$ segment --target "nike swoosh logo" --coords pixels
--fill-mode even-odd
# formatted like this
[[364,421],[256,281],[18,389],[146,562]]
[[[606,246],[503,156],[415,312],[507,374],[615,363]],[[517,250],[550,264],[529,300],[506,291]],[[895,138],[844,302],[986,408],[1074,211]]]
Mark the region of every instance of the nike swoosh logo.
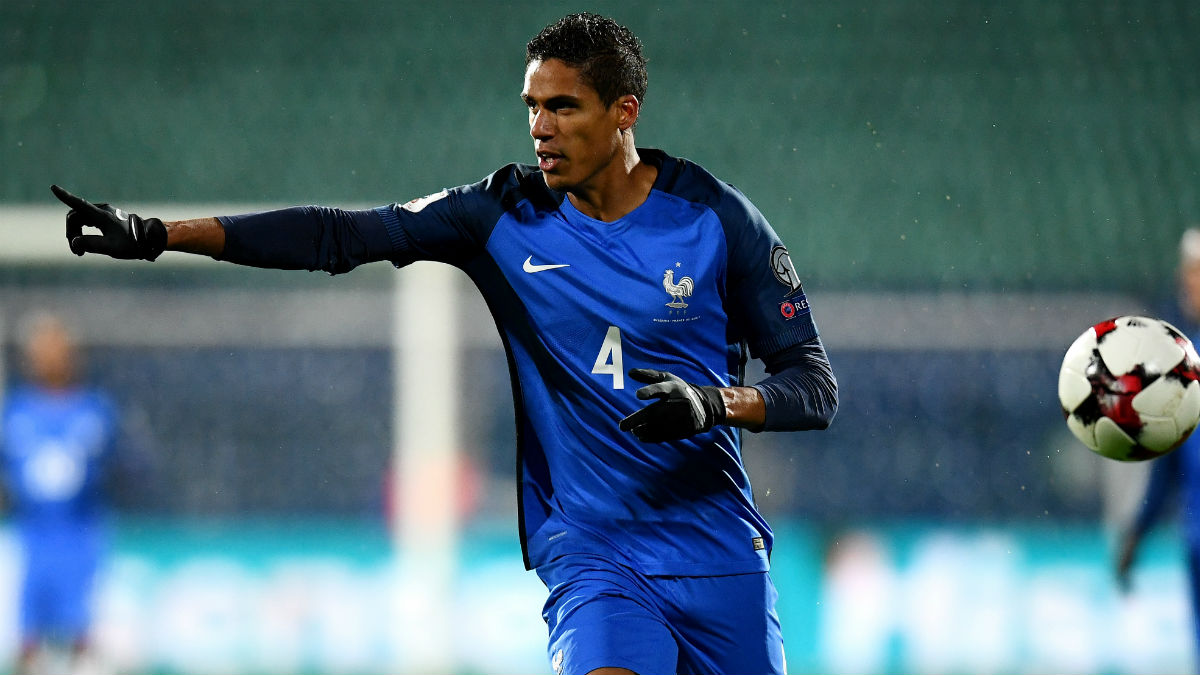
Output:
[[569,264],[550,264],[536,265],[532,263],[532,255],[524,261],[522,268],[526,273],[535,273],[555,269],[569,267]]

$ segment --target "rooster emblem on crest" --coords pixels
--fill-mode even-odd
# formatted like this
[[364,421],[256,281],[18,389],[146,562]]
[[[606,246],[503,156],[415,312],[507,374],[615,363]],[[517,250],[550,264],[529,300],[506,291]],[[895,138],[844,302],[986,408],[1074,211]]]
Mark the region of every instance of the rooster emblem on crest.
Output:
[[663,281],[663,287],[667,294],[673,297],[673,301],[665,304],[666,306],[678,309],[683,309],[689,305],[683,299],[692,295],[694,286],[694,282],[692,278],[688,276],[684,276],[676,283],[673,270],[667,269],[664,274]]

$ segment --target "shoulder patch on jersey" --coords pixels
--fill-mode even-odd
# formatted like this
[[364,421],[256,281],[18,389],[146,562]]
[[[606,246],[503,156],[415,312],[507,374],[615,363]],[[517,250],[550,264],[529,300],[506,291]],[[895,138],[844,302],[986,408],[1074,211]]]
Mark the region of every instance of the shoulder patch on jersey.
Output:
[[797,297],[791,297],[793,298],[780,303],[780,313],[785,321],[790,321],[796,317],[810,312],[811,310],[805,295],[802,293]]
[[791,295],[802,291],[802,284],[796,272],[786,247],[781,245],[776,245],[771,249],[770,264],[775,278],[790,289],[787,295]]
[[439,192],[415,199],[403,204],[401,208],[408,211],[415,213],[419,212],[432,203],[444,198],[448,195],[448,191],[444,189]]

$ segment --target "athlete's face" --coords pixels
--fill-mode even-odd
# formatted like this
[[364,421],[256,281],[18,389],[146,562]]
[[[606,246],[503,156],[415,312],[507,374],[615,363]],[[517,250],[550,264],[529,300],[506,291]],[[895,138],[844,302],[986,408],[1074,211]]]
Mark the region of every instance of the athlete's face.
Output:
[[70,334],[62,324],[52,319],[41,319],[35,326],[26,349],[26,358],[30,376],[38,383],[54,388],[66,387],[72,382],[75,368],[75,347]]
[[538,164],[549,187],[564,192],[586,187],[599,174],[619,161],[622,131],[630,128],[636,116],[636,100],[631,120],[629,100],[633,96],[623,97],[609,106],[604,105],[595,89],[582,80],[579,70],[557,59],[531,61],[526,71],[522,96],[529,110],[530,133],[534,141]]

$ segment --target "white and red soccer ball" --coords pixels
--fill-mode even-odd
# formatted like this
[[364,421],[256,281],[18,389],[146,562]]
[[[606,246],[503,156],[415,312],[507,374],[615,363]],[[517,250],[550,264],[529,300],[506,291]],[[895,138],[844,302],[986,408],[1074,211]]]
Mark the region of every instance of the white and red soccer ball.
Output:
[[1059,373],[1058,394],[1068,427],[1085,445],[1100,455],[1122,461],[1135,461],[1151,459],[1164,455],[1182,444],[1200,420],[1200,358],[1189,339],[1172,325],[1159,319],[1137,316],[1124,316],[1099,323],[1085,331],[1067,350]]

